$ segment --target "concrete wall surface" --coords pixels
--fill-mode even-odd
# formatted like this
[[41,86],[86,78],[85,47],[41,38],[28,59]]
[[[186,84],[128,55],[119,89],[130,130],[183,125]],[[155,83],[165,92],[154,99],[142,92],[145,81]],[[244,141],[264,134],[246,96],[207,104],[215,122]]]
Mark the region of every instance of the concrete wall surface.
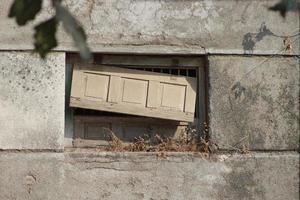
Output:
[[299,199],[299,154],[293,153],[260,153],[243,155],[233,154],[221,154],[206,158],[198,154],[182,154],[178,153],[166,154],[162,157],[156,154],[138,153],[100,153],[82,152],[54,153],[0,153],[0,199],[11,200],[38,200],[43,199],[53,200],[61,199],[68,200],[84,199],[95,200],[143,200],[161,200],[165,199],[172,200],[179,200],[183,199],[190,200],[255,200],[281,200],[285,199],[294,200]]
[[300,134],[299,127],[299,71],[300,69],[298,57],[254,56],[249,57],[245,56],[209,56],[209,116],[212,139],[223,149],[229,149],[234,150],[243,146],[243,145],[252,150],[295,150],[299,149]]
[[0,143],[0,149],[62,149],[64,136],[64,111],[65,57],[65,53],[51,53],[45,61],[40,59],[38,55],[27,52],[0,52]]
[[[158,0],[137,1],[133,0],[66,0],[65,3],[71,11],[83,25],[87,33],[90,45],[94,51],[102,52],[173,53],[236,53],[241,54],[245,53],[266,54],[299,54],[299,41],[296,36],[299,32],[299,15],[295,12],[289,13],[285,20],[276,12],[268,11],[268,7],[273,6],[277,0],[205,0],[201,1],[195,0],[184,1]],[[39,15],[35,21],[24,27],[18,27],[13,19],[8,19],[7,14],[12,0],[0,0],[0,25],[5,28],[0,28],[0,50],[11,50],[32,49],[32,44],[33,27],[40,21],[47,18],[54,13],[48,1],[45,1],[45,10]],[[61,28],[58,34],[60,45],[58,49],[65,51],[74,50],[72,41]],[[283,51],[283,36],[291,36],[293,51],[289,52]]]
[[[300,137],[299,122],[299,65],[300,45],[299,12],[290,12],[284,20],[278,13],[267,11],[278,0],[103,0],[65,0],[64,3],[84,26],[92,52],[148,54],[176,54],[208,56],[207,77],[208,95],[207,102],[209,127],[211,139],[224,151],[208,156],[196,153],[131,153],[99,152],[95,149],[64,149],[65,99],[65,84],[70,80],[70,76],[65,77],[66,63],[65,53],[76,50],[70,37],[60,27],[57,34],[59,45],[44,61],[32,52],[33,46],[33,27],[54,13],[49,0],[44,1],[44,8],[35,21],[19,28],[13,20],[6,17],[13,0],[0,0],[0,178],[0,200],[74,200],[78,199],[101,200],[239,200],[299,200],[299,142]],[[292,49],[286,51],[283,41],[288,35]],[[239,151],[251,151],[246,154],[232,154],[230,150]],[[69,134],[69,142],[73,142]],[[65,122],[71,124],[72,120]]]

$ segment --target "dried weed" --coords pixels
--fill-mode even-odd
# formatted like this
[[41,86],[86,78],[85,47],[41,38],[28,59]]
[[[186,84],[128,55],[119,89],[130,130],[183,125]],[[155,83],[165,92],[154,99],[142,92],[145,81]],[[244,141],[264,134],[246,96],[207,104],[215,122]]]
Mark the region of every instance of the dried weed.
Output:
[[162,157],[164,157],[164,152],[197,152],[212,153],[219,149],[217,145],[206,138],[199,138],[199,137],[195,129],[191,129],[182,134],[176,138],[162,136],[158,134],[154,135],[154,138],[147,135],[136,137],[132,143],[126,143],[121,140],[111,131],[109,131],[110,135],[108,143],[110,145],[104,149],[107,151],[111,151],[120,152],[126,151],[133,152],[157,152],[161,153]]

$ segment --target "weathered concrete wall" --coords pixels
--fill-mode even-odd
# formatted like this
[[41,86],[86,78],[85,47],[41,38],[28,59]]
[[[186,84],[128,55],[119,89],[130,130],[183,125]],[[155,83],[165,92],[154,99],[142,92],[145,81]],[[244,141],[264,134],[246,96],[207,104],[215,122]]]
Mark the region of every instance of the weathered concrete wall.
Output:
[[253,150],[288,150],[299,149],[299,141],[300,137],[299,126],[299,58],[295,57],[269,57],[259,56],[255,57],[225,56],[209,56],[209,93],[211,136],[218,144],[223,149],[232,149],[239,148],[243,145]]
[[[10,50],[32,50],[33,26],[54,12],[49,5],[49,1],[45,1],[45,8],[36,21],[24,27],[18,27],[13,20],[6,17],[12,0],[0,0],[0,149],[31,149],[28,154],[23,152],[15,153],[0,152],[0,199],[16,200],[55,199],[134,199],[157,200],[169,199],[246,200],[260,199],[265,200],[299,199],[299,153],[295,150],[299,149],[299,59],[291,56],[275,57],[258,56],[258,54],[299,54],[299,13],[289,13],[285,20],[277,13],[267,11],[267,7],[275,4],[278,0],[191,0],[187,1],[175,0],[69,0],[63,1],[82,23],[88,35],[89,44],[95,52],[148,53],[206,54],[208,55],[209,115],[211,138],[224,150],[236,150],[244,146],[251,150],[267,150],[273,153],[225,154],[215,154],[209,159],[196,154],[171,154],[166,157],[147,153],[99,153],[94,149],[87,152],[78,149],[74,152],[48,153],[54,150],[62,150],[64,143],[64,121],[65,53],[51,53],[45,61],[40,60],[37,55],[22,51],[15,52]],[[60,29],[57,35],[60,42],[57,51],[67,52],[75,49],[70,38]],[[291,36],[292,51],[283,51],[283,38],[287,35]],[[218,54],[250,54],[255,56],[221,56]],[[38,153],[42,149],[48,149],[47,152]]]
[[51,53],[45,61],[41,60],[38,55],[27,52],[0,52],[0,143],[0,149],[63,149],[64,127],[64,111],[65,57],[65,53]]
[[[87,33],[90,44],[94,51],[105,52],[117,52],[158,53],[230,53],[281,54],[290,52],[282,52],[283,46],[283,36],[289,35],[293,36],[299,33],[299,18],[297,13],[289,13],[286,19],[281,18],[279,14],[266,9],[275,4],[278,0],[231,0],[206,0],[200,1],[196,0],[182,1],[164,0],[160,1],[154,0],[141,1],[131,0],[101,0],[97,1],[85,0],[65,0],[69,8],[83,24]],[[32,49],[32,27],[39,21],[46,18],[53,12],[48,3],[44,4],[46,8],[39,18],[28,27],[18,28],[14,21],[6,17],[12,0],[1,0],[0,7],[0,26],[6,28],[0,29],[0,49]],[[74,50],[71,39],[60,29],[58,36],[61,40],[59,49],[65,51]],[[299,41],[296,37],[292,37],[293,45],[293,54],[299,54]]]
[[284,199],[295,200],[299,199],[299,155],[291,153],[287,154],[283,153],[279,154],[265,153],[242,155],[216,155],[210,158],[202,158],[198,155],[180,154],[172,154],[163,158],[143,153],[97,153],[0,153],[0,199],[18,199],[27,200],[44,199],[53,200],[62,199],[117,200],[121,199],[140,200],[160,200],[164,199],[173,200],[201,200],[244,200],[260,199],[269,200],[280,200]]

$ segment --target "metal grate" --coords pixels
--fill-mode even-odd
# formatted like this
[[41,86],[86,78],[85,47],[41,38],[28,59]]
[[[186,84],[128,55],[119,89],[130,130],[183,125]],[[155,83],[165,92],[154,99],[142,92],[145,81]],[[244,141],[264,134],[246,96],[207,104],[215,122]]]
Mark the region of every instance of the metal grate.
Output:
[[[146,67],[144,68],[124,67],[125,68],[139,70],[154,72],[161,73],[176,75],[180,76],[193,77],[197,77],[196,73],[196,69],[192,68],[188,69],[178,69],[178,67],[174,68],[162,68],[154,67],[156,68]],[[120,67],[119,65],[118,67]]]
[[171,56],[159,56],[125,55],[95,55],[94,58],[94,63],[104,65],[111,66],[122,67],[130,69],[141,70],[153,72],[169,74],[181,76],[193,77],[197,77],[197,69],[203,65],[203,59],[199,59],[198,57],[193,57]]

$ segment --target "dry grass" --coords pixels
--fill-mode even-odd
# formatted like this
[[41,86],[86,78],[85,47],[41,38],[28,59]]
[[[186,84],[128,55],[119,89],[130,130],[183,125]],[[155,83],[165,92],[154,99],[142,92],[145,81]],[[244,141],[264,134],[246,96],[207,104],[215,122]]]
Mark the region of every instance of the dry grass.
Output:
[[132,143],[126,143],[121,140],[111,131],[109,131],[110,135],[108,142],[109,146],[104,148],[106,151],[110,151],[121,152],[125,151],[134,152],[200,152],[211,153],[217,150],[217,145],[206,139],[202,138],[199,139],[196,130],[192,129],[181,135],[177,138],[169,137],[165,137],[157,134],[152,138],[146,135],[142,137],[136,137]]

